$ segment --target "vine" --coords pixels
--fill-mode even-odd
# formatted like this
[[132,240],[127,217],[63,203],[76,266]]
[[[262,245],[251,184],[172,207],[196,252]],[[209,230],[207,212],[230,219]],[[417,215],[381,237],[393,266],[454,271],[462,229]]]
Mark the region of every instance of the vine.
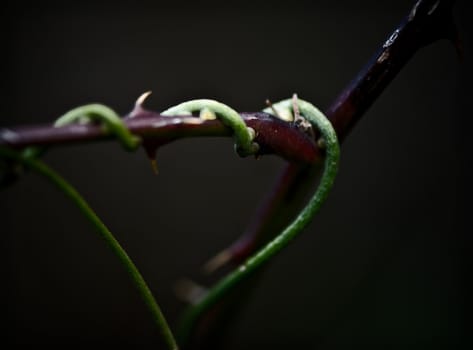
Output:
[[[326,152],[325,169],[319,186],[312,198],[293,223],[264,247],[212,288],[197,305],[192,306],[185,315],[180,331],[182,341],[186,342],[191,330],[199,316],[223,297],[226,293],[279,252],[307,226],[326,198],[333,184],[338,167],[339,149],[336,133],[326,117],[310,103],[299,99],[294,95],[292,99],[279,102],[272,107],[277,115],[281,113],[294,115],[293,122],[299,122],[305,118],[309,121],[311,127],[316,128],[320,131]],[[159,306],[145,280],[125,250],[80,194],[62,177],[37,158],[45,150],[37,148],[28,148],[19,152],[0,146],[0,156],[8,160],[17,162],[43,176],[61,190],[79,209],[94,226],[100,235],[115,253],[126,269],[145,302],[162,334],[169,349],[178,349],[177,342]],[[255,137],[255,131],[247,126],[239,114],[229,107],[217,101],[201,99],[188,101],[168,109],[161,114],[167,116],[199,113],[199,118],[219,119],[232,130],[235,138],[235,151],[242,157],[258,153],[259,145],[253,141]],[[55,122],[55,127],[62,127],[75,123],[101,122],[107,133],[115,136],[127,150],[135,150],[139,145],[141,140],[130,133],[119,116],[109,107],[99,104],[90,104],[72,109]]]
[[[227,113],[207,107],[204,103],[196,106],[179,104],[161,115],[142,109],[138,102],[134,111],[124,118],[120,118],[106,106],[96,104],[79,107],[63,116],[62,122],[56,122],[56,127],[47,126],[30,130],[0,129],[0,170],[8,172],[18,164],[37,172],[48,179],[65,193],[84,213],[121,259],[144,298],[170,348],[178,348],[173,335],[150,290],[127,254],[76,190],[38,158],[49,146],[71,142],[96,140],[113,136],[118,138],[126,150],[135,150],[140,144],[145,147],[157,140],[156,147],[181,137],[223,135],[235,134],[235,150],[242,156],[275,153],[291,162],[281,175],[278,183],[268,200],[258,214],[263,213],[241,239],[225,251],[227,257],[223,263],[243,263],[200,298],[194,306],[189,307],[180,329],[181,340],[187,340],[191,331],[196,329],[196,322],[218,301],[231,301],[228,290],[248,277],[298,234],[299,230],[291,231],[291,227],[297,222],[303,227],[321,204],[322,199],[315,201],[316,196],[329,189],[333,182],[324,178],[305,210],[310,217],[300,215],[275,239],[274,234],[281,231],[280,225],[285,225],[293,219],[292,206],[298,201],[305,185],[312,181],[313,167],[299,166],[317,164],[326,154],[324,174],[335,176],[336,165],[328,160],[332,154],[330,142],[324,132],[310,116],[312,110],[306,101],[284,100],[263,112],[235,114],[230,118],[221,115]],[[440,39],[449,39],[459,46],[451,12],[454,0],[418,0],[400,25],[395,29],[369,63],[340,94],[326,112],[338,136],[341,142],[365,112],[418,49]],[[219,307],[212,308],[214,319],[207,323],[207,329],[196,336],[204,337],[211,333],[220,316],[225,314],[226,306],[219,302]],[[322,136],[315,144],[309,127],[307,135],[301,129],[307,128],[297,109]],[[292,202],[281,201],[287,193],[292,193]],[[275,128],[280,128],[279,138],[273,137]],[[274,118],[270,114],[279,115],[289,122]],[[271,220],[276,216],[283,219],[276,223]],[[78,123],[86,122],[83,127],[77,128]],[[96,125],[90,121],[98,121],[101,125]],[[287,120],[287,112],[292,115]]]

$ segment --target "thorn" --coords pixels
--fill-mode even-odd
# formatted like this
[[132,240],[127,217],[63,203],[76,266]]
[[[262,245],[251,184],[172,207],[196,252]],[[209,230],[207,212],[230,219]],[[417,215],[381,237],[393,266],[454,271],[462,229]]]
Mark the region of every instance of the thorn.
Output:
[[136,100],[135,104],[135,108],[137,107],[141,107],[145,101],[152,92],[153,91],[148,91],[139,96],[140,97]]
[[283,119],[279,113],[275,108],[272,103],[269,99],[266,99],[265,102],[268,107],[272,110],[274,115],[280,119]]
[[159,174],[158,168],[157,161],[156,159],[150,159],[151,166],[154,174],[157,175]]
[[203,270],[206,274],[210,274],[214,272],[223,266],[227,263],[232,259],[232,255],[230,251],[226,249],[220,252],[205,263],[202,268]]
[[177,297],[181,300],[189,303],[193,305],[197,304],[201,299],[207,292],[207,289],[191,280],[186,278],[185,278],[176,282],[174,287],[174,291]]
[[282,108],[278,112],[269,99],[266,99],[266,103],[268,107],[272,110],[274,116],[284,121],[289,122],[293,122],[294,120],[293,113],[287,108]]
[[297,101],[298,103],[298,97],[296,93],[294,93],[292,97],[293,111],[294,116],[294,120],[298,120],[300,117],[300,112],[299,107]]

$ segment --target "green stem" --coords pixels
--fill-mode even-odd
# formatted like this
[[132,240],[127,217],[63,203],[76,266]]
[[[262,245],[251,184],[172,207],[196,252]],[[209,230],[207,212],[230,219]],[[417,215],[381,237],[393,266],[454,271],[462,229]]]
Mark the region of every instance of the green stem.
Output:
[[145,302],[164,338],[169,349],[176,350],[178,346],[167,322],[148,285],[131,259],[110,231],[95,213],[75,188],[70,185],[67,181],[43,162],[39,160],[11,150],[0,147],[0,156],[6,158],[17,161],[46,178],[64,193],[80,210],[95,227],[100,235],[107,243],[112,250],[119,258],[126,269]]
[[295,101],[306,119],[310,122],[313,127],[318,129],[322,135],[326,150],[326,154],[324,164],[324,170],[318,187],[314,194],[306,206],[292,223],[275,238],[254,255],[248,259],[238,268],[231,272],[207,292],[197,304],[189,308],[184,315],[178,335],[179,339],[183,344],[188,341],[199,317],[219,301],[234,287],[245,278],[249,276],[278,253],[294,239],[310,222],[328,196],[329,192],[333,185],[338,168],[340,150],[336,134],[332,126],[328,120],[318,109],[308,102],[301,100],[289,100],[280,101],[276,106],[282,108],[287,108],[294,101]]
[[116,136],[122,144],[125,149],[131,151],[137,149],[141,140],[130,132],[118,114],[113,110],[107,106],[100,104],[89,104],[83,106],[77,107],[71,110],[56,120],[54,127],[61,127],[84,120],[97,120],[102,122],[106,130]]

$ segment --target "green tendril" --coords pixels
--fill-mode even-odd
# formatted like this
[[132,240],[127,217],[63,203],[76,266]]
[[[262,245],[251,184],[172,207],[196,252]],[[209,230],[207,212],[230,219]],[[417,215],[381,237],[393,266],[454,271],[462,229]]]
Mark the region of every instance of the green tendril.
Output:
[[176,350],[178,347],[173,335],[167,322],[149,287],[133,262],[124,249],[106,226],[95,213],[78,191],[63,178],[43,162],[37,159],[28,156],[23,153],[0,147],[0,157],[17,162],[30,169],[36,172],[48,180],[60,190],[73,202],[96,229],[99,234],[106,242],[122,263],[151,313],[156,324],[162,334],[169,349]]
[[[155,322],[163,336],[168,347],[173,350],[178,348],[177,344],[166,320],[150,289],[134,263],[110,231],[76,190],[64,179],[45,164],[37,159],[46,149],[36,147],[30,147],[18,153],[4,148],[0,148],[0,155],[16,161],[24,166],[37,172],[46,178],[59,188],[80,210],[93,225],[101,236],[118,257],[126,269],[152,315]],[[99,104],[89,104],[71,110],[59,118],[54,125],[60,127],[74,123],[95,121],[103,123],[107,132],[117,137],[126,150],[134,150],[140,145],[140,139],[130,133],[120,117],[109,107]]]
[[182,343],[186,343],[191,334],[199,317],[217,303],[225,295],[242,280],[247,277],[279,252],[286,246],[300,233],[306,228],[327,197],[333,185],[338,168],[340,150],[336,134],[329,120],[318,109],[308,102],[302,100],[288,99],[275,104],[276,109],[284,109],[291,108],[292,101],[296,102],[302,114],[311,124],[315,128],[319,130],[324,140],[326,152],[324,163],[324,170],[318,187],[311,199],[295,220],[274,239],[252,256],[236,269],[221,280],[207,292],[198,303],[188,309],[184,316],[178,331],[178,337]]
[[[338,168],[340,150],[336,134],[330,122],[319,110],[310,103],[294,97],[275,104],[264,110],[269,113],[274,111],[288,121],[294,120],[291,115],[299,111],[312,126],[320,131],[322,144],[325,148],[324,170],[318,187],[311,199],[295,220],[289,225],[282,232],[236,269],[221,280],[204,295],[198,303],[188,309],[183,318],[178,335],[183,342],[187,341],[199,317],[218,302],[225,295],[240,282],[278,253],[306,228],[327,197],[333,185]],[[105,225],[76,190],[58,174],[37,158],[44,151],[39,148],[28,148],[20,153],[0,146],[0,157],[15,161],[45,177],[65,194],[81,211],[97,230],[100,235],[120,259],[143,298],[164,338],[169,349],[178,349],[177,343],[161,310],[144,279],[128,255]],[[235,151],[242,157],[258,153],[259,145],[254,142],[255,131],[247,126],[239,114],[231,108],[217,101],[206,99],[200,99],[181,103],[161,113],[166,116],[183,115],[199,112],[202,119],[218,118],[233,131],[235,142]],[[130,133],[120,117],[108,107],[100,104],[91,104],[76,108],[66,113],[56,121],[55,126],[59,127],[78,122],[98,121],[103,123],[107,132],[116,136],[127,150],[134,150],[140,145],[140,139]]]
[[[132,281],[141,295],[164,339],[169,348],[173,350],[178,349],[177,344],[168,324],[148,285],[135,265],[124,249],[115,238],[111,232],[77,191],[74,187],[58,174],[37,158],[44,153],[45,149],[38,147],[29,147],[20,152],[0,147],[0,156],[17,162],[26,168],[33,170],[47,179],[63,192],[79,209],[93,225],[112,250],[116,254],[128,273]],[[100,104],[90,104],[75,108],[58,118],[54,125],[60,127],[75,123],[95,121],[103,123],[107,132],[117,137],[126,150],[134,150],[140,145],[140,139],[131,134],[118,114],[108,107]]]
[[255,137],[255,131],[251,128],[247,127],[240,115],[236,111],[224,104],[214,100],[206,99],[198,99],[185,102],[170,108],[161,113],[161,114],[166,116],[183,115],[204,110],[208,110],[216,114],[216,117],[226,126],[233,130],[235,141],[235,150],[240,156],[244,157],[250,155],[256,154],[259,148],[258,144],[253,141]]
[[132,134],[131,133],[117,113],[107,106],[100,104],[90,104],[74,108],[56,120],[55,125],[56,127],[60,127],[74,123],[81,122],[89,122],[90,120],[97,121],[104,123],[106,131],[116,136],[120,141],[126,150],[134,150],[140,145],[140,139]]

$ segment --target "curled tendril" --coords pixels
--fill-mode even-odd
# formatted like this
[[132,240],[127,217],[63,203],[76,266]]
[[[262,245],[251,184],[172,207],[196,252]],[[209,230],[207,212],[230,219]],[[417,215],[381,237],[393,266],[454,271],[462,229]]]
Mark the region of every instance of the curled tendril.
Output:
[[295,112],[300,111],[306,120],[321,133],[324,143],[326,152],[324,164],[324,170],[318,187],[311,199],[295,220],[274,239],[221,280],[214,286],[192,306],[188,310],[184,315],[178,335],[182,343],[188,341],[198,319],[202,315],[218,302],[233,288],[240,282],[254,272],[291,242],[311,221],[327,197],[333,185],[338,168],[340,151],[337,136],[329,120],[314,106],[308,102],[294,98],[279,102],[273,105],[274,109]]
[[161,113],[163,116],[169,116],[187,114],[195,112],[201,113],[201,118],[213,118],[213,115],[220,120],[225,125],[233,130],[235,141],[235,150],[239,155],[243,157],[255,154],[259,151],[259,145],[253,141],[255,137],[255,133],[254,129],[247,127],[240,115],[235,110],[224,104],[214,100],[208,99],[198,99],[182,103],[168,109]]
[[90,104],[78,107],[71,110],[56,120],[55,125],[56,127],[60,127],[74,123],[81,122],[89,122],[90,120],[102,122],[107,131],[108,132],[116,136],[122,144],[125,149],[130,150],[135,150],[140,144],[140,139],[136,136],[132,135],[118,114],[110,108],[101,104]]
[[[89,104],[83,106],[77,107],[69,111],[57,119],[54,124],[55,127],[60,127],[75,123],[87,123],[91,121],[95,121],[103,123],[106,131],[116,136],[126,150],[132,151],[137,149],[141,142],[140,138],[131,133],[117,113],[107,106],[100,104]],[[7,186],[16,181],[24,170],[24,165],[19,162],[13,162],[4,158],[0,160],[0,188]],[[25,148],[21,152],[23,157],[31,159],[39,158],[46,152],[46,148],[35,146]]]
[[[206,292],[194,306],[190,307],[181,324],[180,337],[185,343],[199,317],[222,298],[230,290],[289,244],[311,221],[327,197],[332,186],[338,169],[339,155],[339,147],[336,133],[327,118],[313,105],[295,97],[272,105],[268,112],[274,111],[279,116],[292,114],[296,116],[287,120],[293,122],[308,121],[311,127],[318,130],[321,135],[320,143],[326,148],[325,166],[319,186],[307,205],[290,225],[259,251]],[[170,348],[176,349],[177,345],[165,319],[144,280],[126,253],[105,226],[75,190],[58,175],[36,158],[45,150],[33,147],[17,152],[0,147],[0,155],[4,160],[15,161],[37,171],[63,190],[78,206],[95,225],[101,234],[121,259],[148,305]],[[199,112],[202,119],[218,118],[227,126],[233,130],[235,141],[235,150],[241,156],[255,155],[260,147],[254,141],[255,133],[252,128],[247,127],[240,115],[233,109],[217,101],[204,99],[185,102],[170,108],[161,114],[169,116]],[[140,145],[140,139],[132,135],[118,115],[105,105],[91,104],[75,108],[56,120],[55,126],[60,127],[73,123],[94,121],[103,122],[107,131],[116,136],[127,150],[134,150]],[[301,120],[299,112],[304,116]]]
[[[163,314],[150,289],[138,269],[124,249],[105,225],[75,188],[38,158],[46,149],[38,147],[29,147],[19,152],[0,146],[0,170],[7,175],[12,174],[11,169],[18,165],[36,172],[47,179],[64,193],[78,208],[93,225],[99,234],[117,256],[128,273],[132,281],[138,290],[152,315],[154,321],[162,334],[167,345],[170,350],[177,350],[178,347],[173,334]],[[107,131],[116,136],[127,150],[134,150],[140,145],[140,139],[132,135],[118,115],[111,109],[106,106],[98,104],[91,104],[76,108],[66,113],[55,122],[55,126],[59,127],[78,122],[87,122],[91,120],[103,122]]]

